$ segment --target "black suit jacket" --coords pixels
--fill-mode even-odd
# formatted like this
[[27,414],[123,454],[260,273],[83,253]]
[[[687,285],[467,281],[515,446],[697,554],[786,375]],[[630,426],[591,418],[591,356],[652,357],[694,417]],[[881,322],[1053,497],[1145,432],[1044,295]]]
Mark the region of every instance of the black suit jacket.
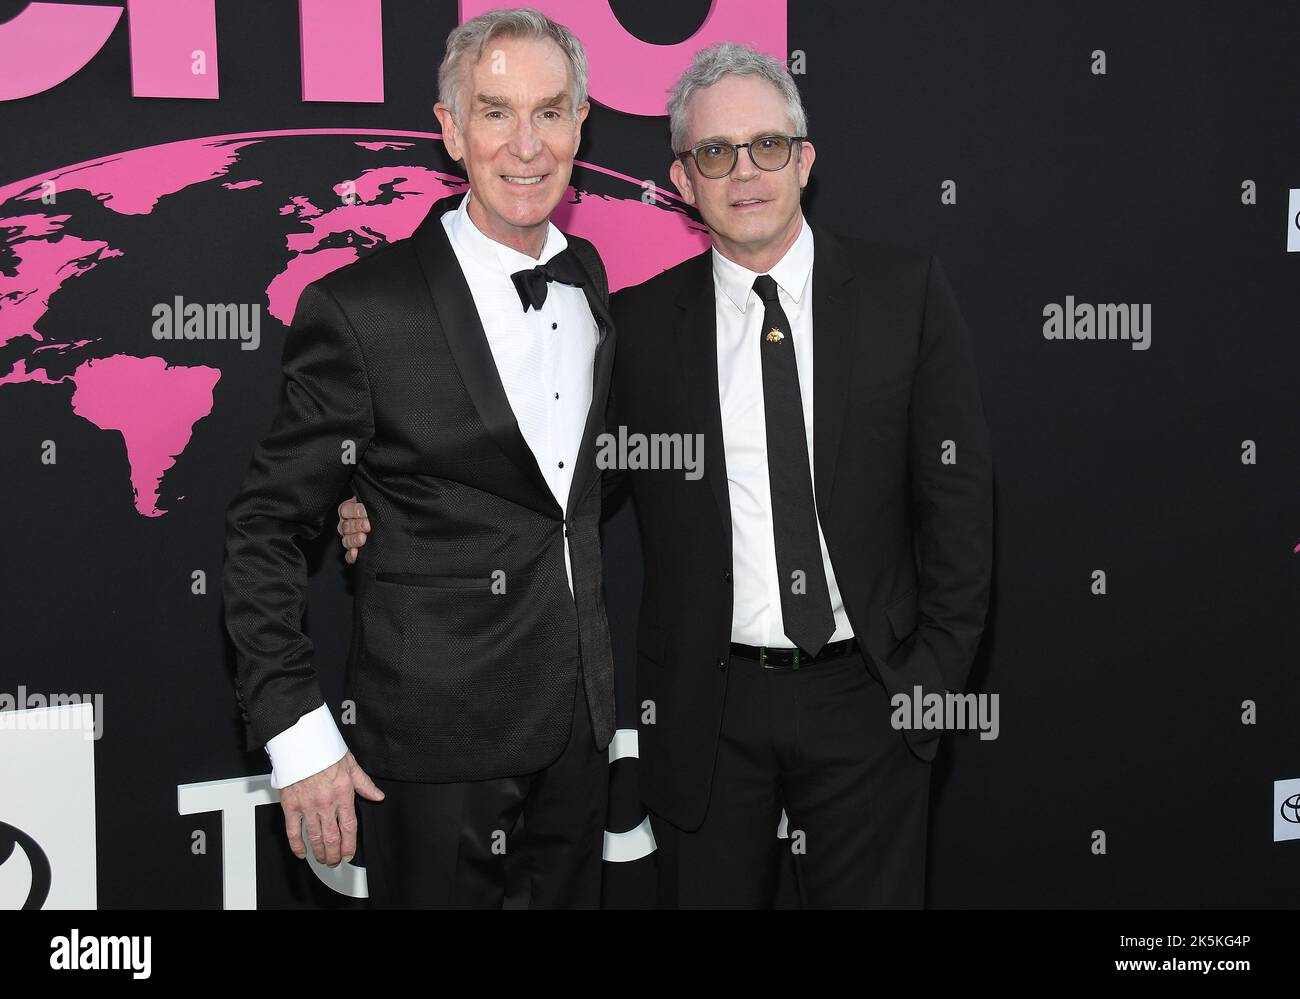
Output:
[[[595,437],[602,429],[615,345],[604,267],[590,242],[567,237],[592,278],[585,292],[602,334],[595,356],[594,395],[566,507],[553,497],[513,416],[468,287],[439,217],[463,195],[438,202],[413,233],[305,287],[283,349],[284,391],[278,410],[228,511],[224,589],[226,622],[237,652],[237,690],[252,750],[322,703],[311,643],[301,629],[307,589],[306,563],[297,542],[335,524],[337,503],[353,490],[379,525],[357,571],[352,638],[343,695],[356,704],[356,722],[340,729],[358,761],[372,776],[429,781],[482,779],[536,771],[555,759],[568,741],[574,694],[584,681],[597,743],[604,748],[614,732],[613,668],[602,591],[599,545],[600,478],[595,466]],[[571,535],[574,593],[565,578],[565,534]]]
[[[891,693],[962,691],[984,627],[992,565],[992,457],[970,339],[939,258],[894,245],[843,238],[814,225],[814,487],[819,517],[848,617],[873,672]],[[655,725],[641,725],[640,754],[641,797],[650,808],[685,829],[697,828],[705,816],[723,705],[732,613],[732,530],[719,401],[714,293],[709,250],[640,285],[614,294],[611,307],[620,333],[609,422],[635,433],[702,433],[704,476],[692,482],[679,470],[627,472],[642,530],[645,576],[637,636],[638,701],[655,701]],[[940,733],[925,730],[905,734],[918,757],[933,759]],[[955,462],[943,462],[948,440],[955,446]]]

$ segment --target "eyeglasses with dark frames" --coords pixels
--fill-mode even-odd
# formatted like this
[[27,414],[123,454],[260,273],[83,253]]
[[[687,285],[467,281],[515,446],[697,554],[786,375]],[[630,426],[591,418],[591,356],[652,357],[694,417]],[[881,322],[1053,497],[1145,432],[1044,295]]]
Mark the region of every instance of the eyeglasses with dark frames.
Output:
[[709,179],[720,179],[729,175],[735,167],[739,158],[739,150],[746,149],[755,167],[765,171],[779,171],[788,164],[794,144],[807,140],[808,136],[790,136],[774,134],[765,134],[745,143],[735,144],[718,140],[704,142],[676,155],[678,159],[692,158],[702,176]]

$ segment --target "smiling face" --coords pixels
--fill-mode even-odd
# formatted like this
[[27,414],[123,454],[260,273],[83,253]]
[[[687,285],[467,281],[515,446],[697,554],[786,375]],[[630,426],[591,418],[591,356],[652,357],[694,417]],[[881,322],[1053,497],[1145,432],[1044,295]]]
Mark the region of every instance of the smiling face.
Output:
[[491,238],[537,258],[544,246],[548,220],[567,188],[589,105],[583,102],[574,114],[572,86],[567,59],[558,45],[549,39],[498,38],[489,43],[480,61],[461,67],[460,122],[441,101],[434,108],[443,129],[444,143],[453,160],[463,160],[472,192],[469,213],[476,226]]
[[[786,166],[780,171],[765,171],[755,167],[746,150],[739,150],[737,164],[728,176],[718,179],[702,177],[693,161],[675,160],[670,169],[672,179],[687,203],[696,206],[711,231],[714,246],[727,257],[751,269],[764,272],[774,265],[798,236],[800,229],[800,194],[808,179],[815,156],[811,142],[797,143]],[[688,105],[687,149],[709,140],[724,140],[738,145],[766,134],[792,135],[794,131],[783,96],[775,86],[759,77],[731,75],[692,95]]]

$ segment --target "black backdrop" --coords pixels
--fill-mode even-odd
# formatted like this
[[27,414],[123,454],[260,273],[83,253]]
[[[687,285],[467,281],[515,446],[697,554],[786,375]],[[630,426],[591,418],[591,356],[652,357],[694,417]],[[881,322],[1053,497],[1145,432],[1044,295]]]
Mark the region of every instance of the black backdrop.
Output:
[[[1300,10],[1285,3],[838,3],[791,0],[788,45],[807,57],[800,83],[819,154],[805,207],[809,215],[849,233],[907,243],[942,255],[973,334],[997,461],[997,558],[990,628],[969,689],[1000,695],[1001,736],[946,735],[935,770],[928,899],[931,906],[1293,906],[1300,842],[1275,839],[1276,782],[1299,778],[1296,585],[1299,568],[1296,300],[1300,255],[1287,253],[1288,190],[1300,187],[1300,83],[1294,61]],[[121,441],[74,414],[64,390],[36,384],[0,385],[0,467],[5,471],[1,690],[103,691],[106,734],[95,746],[98,903],[101,907],[221,907],[221,816],[177,814],[177,786],[266,773],[266,755],[242,753],[220,605],[223,513],[275,404],[281,327],[263,326],[264,349],[237,358],[225,344],[147,344],[167,357],[222,367],[212,409],[161,486],[166,517],[141,517],[132,501]],[[52,91],[0,105],[0,185],[110,153],[185,138],[292,127],[434,130],[435,69],[457,4],[388,0],[384,6],[385,103],[304,104],[299,87],[297,4],[220,0],[221,98],[215,101],[132,98],[126,19],[85,69]],[[312,552],[310,630],[328,699],[338,704],[350,617],[348,574],[330,526]],[[667,187],[666,122],[593,107],[579,158]],[[257,902],[262,908],[351,906],[286,851],[278,805],[257,810]],[[620,727],[634,728],[631,651],[638,583],[634,517],[623,509],[607,525],[608,599],[620,657]],[[1151,304],[1151,346],[1044,339],[1042,309],[1071,295],[1078,301]],[[655,44],[687,39],[708,14],[707,0],[613,1],[627,30]],[[92,274],[57,301],[60,329],[111,329],[126,290]],[[606,865],[609,906],[653,904],[650,859]],[[610,829],[629,830],[642,820],[632,760],[616,763]],[[226,253],[234,270],[271,248],[232,231]],[[185,297],[221,301],[222,273],[203,274]],[[178,212],[155,220],[163,254],[185,218]],[[0,374],[31,347],[0,349]],[[59,464],[41,464],[44,440],[59,442]],[[190,592],[194,570],[207,573],[206,595]],[[957,204],[940,202],[945,180],[957,182]],[[1106,572],[1107,594],[1091,593],[1094,571]],[[1256,442],[1256,463],[1242,463],[1243,440]],[[1106,74],[1093,73],[1094,50],[1105,50]],[[1093,852],[1093,831],[1106,832],[1106,854]],[[25,4],[0,0],[0,22]],[[1258,707],[1255,724],[1242,724],[1246,701]],[[1243,204],[1244,182],[1256,185],[1257,203]],[[165,302],[181,288],[148,291]]]

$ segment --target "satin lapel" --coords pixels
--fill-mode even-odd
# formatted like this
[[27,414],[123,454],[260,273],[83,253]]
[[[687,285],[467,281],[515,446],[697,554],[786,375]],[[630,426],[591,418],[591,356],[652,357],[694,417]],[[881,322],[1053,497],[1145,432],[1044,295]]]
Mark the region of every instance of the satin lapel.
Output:
[[710,249],[696,257],[691,274],[676,303],[678,310],[674,325],[679,360],[689,407],[694,418],[691,426],[682,428],[683,432],[702,432],[704,472],[714,494],[729,553],[732,539],[730,509],[719,393],[715,297]]
[[814,241],[813,292],[814,395],[814,454],[816,503],[823,516],[829,508],[852,374],[858,312],[854,279],[842,247],[833,235],[819,226],[813,226]]
[[441,221],[444,212],[457,206],[463,194],[437,202],[413,233],[414,243],[447,344],[478,414],[490,437],[550,503],[558,506],[517,423],[506,394],[468,285]]
[[576,466],[566,506],[566,518],[572,514],[574,506],[583,495],[593,476],[598,474],[595,457],[597,436],[604,430],[605,409],[610,387],[616,336],[610,313],[590,280],[582,287],[597,325],[598,337],[593,366],[593,395],[582,437]]

